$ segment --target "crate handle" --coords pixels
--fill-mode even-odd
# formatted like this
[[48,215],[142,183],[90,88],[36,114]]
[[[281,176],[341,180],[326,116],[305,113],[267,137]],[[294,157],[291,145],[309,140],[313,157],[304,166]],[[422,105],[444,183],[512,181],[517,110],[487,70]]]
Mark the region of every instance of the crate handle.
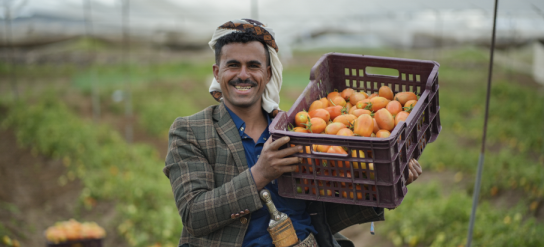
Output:
[[310,149],[310,152],[315,155],[325,156],[334,157],[344,158],[347,157],[351,157],[349,153],[347,154],[341,154],[329,153],[317,152],[312,149]]
[[371,76],[388,77],[399,78],[399,76],[400,74],[398,69],[389,68],[385,67],[381,67],[367,66],[365,69],[365,75]]

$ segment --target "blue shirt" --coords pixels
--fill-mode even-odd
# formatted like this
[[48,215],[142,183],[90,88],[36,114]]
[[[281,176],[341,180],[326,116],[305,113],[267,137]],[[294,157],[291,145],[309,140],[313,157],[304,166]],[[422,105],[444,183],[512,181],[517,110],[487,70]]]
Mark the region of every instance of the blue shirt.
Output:
[[[309,215],[306,211],[306,201],[297,199],[287,198],[279,196],[277,183],[273,181],[264,187],[270,191],[273,202],[278,210],[288,215],[292,222],[299,240],[303,240],[311,233],[316,234],[317,232],[311,223],[311,219]],[[272,240],[267,230],[270,219],[270,215],[267,206],[262,206],[264,207],[251,213],[251,219],[243,241],[243,247],[266,246],[273,247]],[[265,142],[270,137],[270,133],[267,128],[263,131],[256,144],[253,139],[244,132],[246,127],[245,122],[234,113],[225,105],[225,106],[236,126],[241,137],[248,166],[250,168],[256,163],[259,158]],[[266,116],[269,126],[271,122],[269,115],[263,111],[263,114]]]

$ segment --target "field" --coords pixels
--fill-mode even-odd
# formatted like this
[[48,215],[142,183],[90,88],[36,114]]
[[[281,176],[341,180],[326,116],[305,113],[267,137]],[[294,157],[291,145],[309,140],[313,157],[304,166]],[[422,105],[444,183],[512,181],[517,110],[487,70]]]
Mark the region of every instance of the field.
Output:
[[[120,63],[85,65],[69,63],[46,63],[20,64],[14,68],[4,62],[0,66],[0,176],[0,184],[5,190],[0,192],[0,236],[5,241],[18,240],[24,246],[44,246],[43,230],[56,222],[73,218],[82,221],[94,221],[107,229],[106,246],[176,246],[182,226],[175,205],[168,180],[162,172],[167,145],[167,130],[175,118],[192,114],[215,102],[207,91],[211,76],[212,56],[208,50],[201,54],[170,54],[167,59],[150,62],[136,58],[126,67]],[[311,67],[322,54],[332,51],[360,54],[434,60],[441,64],[439,73],[442,132],[436,142],[429,145],[420,159],[424,172],[420,179],[408,187],[409,191],[401,206],[386,213],[386,221],[376,223],[376,236],[368,235],[368,226],[354,226],[343,232],[361,246],[463,246],[466,242],[474,183],[482,139],[489,51],[475,46],[430,51],[422,50],[408,51],[379,49],[365,50],[349,50],[333,49],[294,53],[292,59],[285,66],[280,108],[287,111],[307,84]],[[474,234],[474,246],[544,246],[544,240],[540,235],[544,229],[544,88],[526,74],[510,69],[507,63],[499,63],[494,68],[481,194]],[[498,51],[498,55],[531,62],[530,50],[524,48],[513,51]],[[133,116],[125,116],[125,103],[116,99],[121,91],[130,91]],[[100,116],[93,116],[93,90],[98,93]],[[18,99],[13,96],[10,81],[16,76]],[[133,129],[132,141],[127,141],[125,137],[127,126]],[[109,48],[101,47],[98,54],[107,54]],[[72,50],[82,49],[80,45],[73,45]]]

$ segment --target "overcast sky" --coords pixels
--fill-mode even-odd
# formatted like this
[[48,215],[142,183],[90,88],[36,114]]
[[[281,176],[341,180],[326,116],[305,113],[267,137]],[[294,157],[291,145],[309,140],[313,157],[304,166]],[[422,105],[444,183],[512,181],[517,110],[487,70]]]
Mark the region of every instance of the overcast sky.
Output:
[[[486,0],[355,0],[219,0],[130,0],[129,16],[131,29],[144,28],[156,30],[171,30],[175,29],[190,33],[196,37],[210,37],[214,29],[221,24],[232,19],[247,18],[256,15],[257,19],[269,25],[279,34],[278,41],[291,40],[316,30],[347,30],[365,32],[378,30],[402,36],[403,32],[419,31],[436,32],[440,30],[446,34],[453,34],[457,37],[485,34],[491,30],[494,1]],[[125,0],[0,0],[10,2],[12,6],[20,6],[20,2],[26,2],[13,16],[29,16],[38,13],[83,21],[84,3],[92,1],[92,21],[96,26],[105,25],[120,28],[122,21],[122,4]],[[497,30],[517,30],[518,34],[544,33],[544,0],[500,0]],[[252,4],[256,4],[258,11],[252,13]]]

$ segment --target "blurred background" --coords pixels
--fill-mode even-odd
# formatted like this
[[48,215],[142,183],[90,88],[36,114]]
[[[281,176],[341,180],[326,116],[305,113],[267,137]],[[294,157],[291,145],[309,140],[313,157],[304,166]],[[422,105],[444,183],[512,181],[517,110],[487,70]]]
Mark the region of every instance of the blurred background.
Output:
[[[428,146],[420,159],[424,172],[418,181],[408,187],[409,191],[401,206],[386,213],[386,221],[376,223],[376,235],[370,235],[368,225],[353,226],[342,232],[360,246],[463,246],[466,242],[476,170],[482,139],[494,0],[432,1],[428,0],[336,1],[239,0],[235,1],[205,0],[0,0],[0,242],[0,246],[45,246],[44,230],[56,222],[71,219],[96,222],[107,230],[104,246],[176,246],[182,229],[168,179],[162,173],[168,143],[167,131],[176,117],[190,115],[216,103],[207,91],[212,77],[213,54],[207,44],[215,28],[231,19],[254,18],[274,28],[284,69],[280,108],[287,111],[308,83],[310,70],[323,53],[338,52],[437,61],[440,65],[440,110],[443,129],[437,141]],[[499,2],[495,54],[485,161],[480,200],[473,238],[473,246],[544,246],[544,137],[544,2],[539,0],[505,0]]]

